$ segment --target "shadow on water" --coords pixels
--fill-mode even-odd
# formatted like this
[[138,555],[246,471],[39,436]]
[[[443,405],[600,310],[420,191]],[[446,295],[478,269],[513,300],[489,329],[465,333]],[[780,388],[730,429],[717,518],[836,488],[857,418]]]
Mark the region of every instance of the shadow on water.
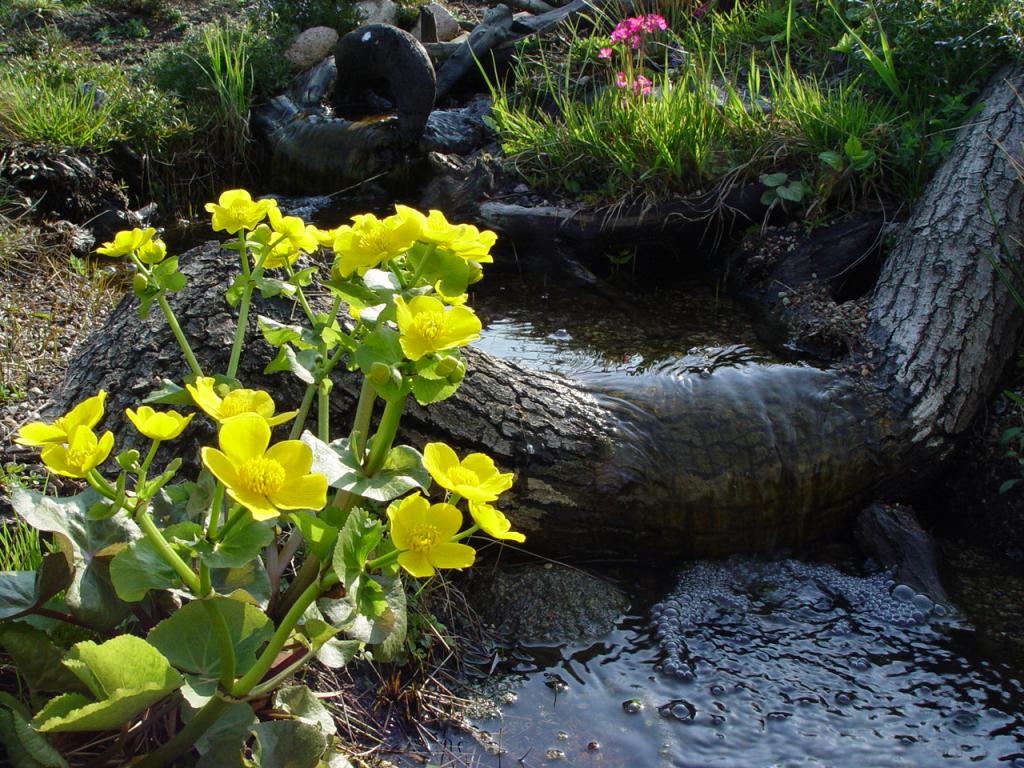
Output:
[[[955,765],[1024,766],[1024,686],[1020,659],[1004,656],[949,606],[938,605],[891,580],[889,573],[783,559],[771,561],[735,559],[678,564],[679,573],[655,585],[654,567],[632,585],[633,606],[610,633],[594,642],[506,648],[500,665],[480,668],[481,688],[502,703],[502,716],[474,722],[500,746],[501,754],[489,754],[463,733],[446,733],[452,751],[471,755],[466,764],[488,766],[698,767],[825,766],[840,768]],[[748,321],[732,306],[699,289],[664,289],[634,305],[628,297],[586,297],[557,285],[533,291],[506,283],[504,289],[477,296],[479,312],[489,324],[478,347],[526,366],[562,372],[588,382],[613,382],[624,402],[641,392],[672,389],[705,376],[725,374],[720,386],[766,375],[784,383],[806,366],[782,363],[759,345]]]

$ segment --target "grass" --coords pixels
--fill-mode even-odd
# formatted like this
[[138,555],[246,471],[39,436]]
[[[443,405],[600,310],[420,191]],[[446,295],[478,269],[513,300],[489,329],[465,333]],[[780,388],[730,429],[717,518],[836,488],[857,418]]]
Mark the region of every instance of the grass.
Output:
[[[42,546],[38,531],[25,523],[19,517],[0,522],[0,571],[20,571],[35,570],[42,563]],[[10,466],[0,468],[0,478],[6,482],[11,479]]]
[[114,138],[110,126],[113,104],[108,100],[97,100],[95,90],[87,87],[84,83],[78,86],[70,83],[51,84],[25,71],[8,71],[0,74],[0,90],[7,96],[0,105],[0,135],[9,140],[79,149],[92,145],[102,138]]
[[[494,120],[502,145],[522,175],[543,190],[613,202],[638,192],[645,195],[686,194],[739,174],[751,180],[764,173],[783,172],[814,192],[807,204],[823,211],[855,207],[868,197],[884,202],[914,197],[944,153],[956,128],[968,118],[970,99],[1000,58],[1010,56],[1012,35],[996,35],[997,0],[950,0],[951,18],[927,18],[935,0],[820,1],[762,0],[695,17],[687,3],[663,4],[677,20],[674,37],[663,44],[665,55],[636,63],[657,85],[651,97],[636,97],[611,83],[623,60],[610,68],[595,55],[607,39],[577,28],[559,45],[524,48],[507,82],[493,88]],[[586,22],[600,29],[616,20],[597,18]],[[939,57],[944,47],[956,47],[948,61]],[[908,38],[920,26],[927,34]]]

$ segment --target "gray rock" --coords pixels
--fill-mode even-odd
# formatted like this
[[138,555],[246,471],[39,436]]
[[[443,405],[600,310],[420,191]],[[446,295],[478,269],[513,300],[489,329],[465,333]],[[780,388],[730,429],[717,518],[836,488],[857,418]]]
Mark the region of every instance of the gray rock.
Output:
[[[413,36],[422,42],[448,42],[459,36],[462,32],[459,23],[454,17],[444,6],[435,2],[421,7],[421,15],[412,31]],[[424,15],[429,15],[433,25],[428,23],[427,35],[424,34]]]
[[493,626],[500,635],[519,642],[536,643],[563,643],[599,637],[613,629],[615,622],[628,608],[628,597],[614,585],[576,569],[548,563],[517,566],[486,573],[483,568],[474,573],[468,591],[469,603],[478,611],[485,622]]
[[363,24],[396,24],[398,5],[391,0],[361,0],[355,4],[360,19]]
[[483,116],[489,109],[489,100],[476,101],[464,108],[445,110],[435,110],[428,116],[420,142],[420,147],[425,152],[439,152],[443,154],[452,154],[467,155],[482,145],[484,136],[485,126]]
[[305,30],[298,35],[284,53],[285,58],[296,67],[302,69],[313,66],[328,56],[332,51],[339,38],[337,31],[325,26],[317,26]]

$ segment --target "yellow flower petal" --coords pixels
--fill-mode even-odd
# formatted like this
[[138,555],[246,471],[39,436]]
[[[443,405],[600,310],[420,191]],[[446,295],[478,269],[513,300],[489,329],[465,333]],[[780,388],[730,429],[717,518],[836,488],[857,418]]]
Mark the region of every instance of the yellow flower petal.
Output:
[[223,422],[218,437],[219,446],[226,456],[237,466],[253,458],[263,456],[269,444],[271,434],[270,427],[262,417],[256,414],[245,413],[234,417]]
[[320,510],[326,505],[327,481],[324,475],[317,473],[290,478],[288,483],[279,490],[273,493],[269,497],[274,506],[280,509],[307,509]]
[[502,540],[509,540],[521,543],[525,541],[525,535],[511,530],[511,523],[504,514],[489,504],[470,502],[469,509],[475,523],[486,533],[494,538]]
[[14,441],[18,444],[32,447],[63,443],[67,438],[66,430],[56,425],[39,422],[32,422],[20,428]]
[[202,461],[218,480],[228,487],[238,486],[239,481],[236,467],[223,452],[211,447],[201,447],[201,454]]
[[287,440],[276,443],[266,451],[266,458],[277,461],[289,475],[304,475],[310,472],[312,461],[312,450],[308,445],[298,440]]
[[158,412],[151,407],[143,405],[136,412],[129,408],[125,412],[131,422],[141,434],[153,440],[164,441],[174,439],[179,436],[195,415],[193,413],[186,417],[174,411]]
[[399,564],[404,568],[413,576],[417,578],[427,578],[433,575],[435,571],[424,552],[404,551],[399,554],[398,559]]
[[220,195],[217,203],[209,203],[205,205],[205,210],[212,214],[212,228],[216,231],[224,231],[230,234],[235,234],[243,229],[250,230],[254,229],[259,222],[265,218],[269,210],[278,206],[275,200],[267,200],[253,201],[248,191],[240,189],[226,191]]
[[459,569],[471,566],[475,559],[475,550],[470,546],[459,543],[443,543],[432,549],[428,556],[431,564],[438,568],[450,568]]
[[52,443],[67,443],[70,435],[79,426],[94,428],[103,416],[106,392],[101,390],[95,395],[74,406],[67,414],[57,418],[51,425],[40,422],[31,422],[20,429],[15,440],[18,444],[29,446],[42,446]]

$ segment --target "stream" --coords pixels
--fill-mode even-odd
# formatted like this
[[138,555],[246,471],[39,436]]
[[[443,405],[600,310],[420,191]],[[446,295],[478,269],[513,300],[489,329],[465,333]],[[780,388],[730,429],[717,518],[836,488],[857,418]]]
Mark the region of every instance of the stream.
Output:
[[[752,766],[1024,766],[1024,670],[1019,660],[961,617],[954,606],[939,605],[892,580],[890,573],[845,555],[826,563],[793,559],[698,561],[618,576],[615,581],[631,596],[631,607],[610,632],[594,640],[551,645],[509,645],[478,669],[480,689],[500,703],[501,716],[475,719],[489,750],[464,732],[448,731],[440,755],[463,754],[468,765],[645,767]],[[583,380],[636,377],[637,387],[652,377],[709,376],[720,370],[742,372],[751,366],[784,365],[757,344],[753,330],[741,311],[702,288],[669,289],[645,295],[643,308],[626,296],[598,297],[552,284],[539,290],[502,278],[500,288],[476,297],[486,329],[477,347],[528,367],[559,371]]]

